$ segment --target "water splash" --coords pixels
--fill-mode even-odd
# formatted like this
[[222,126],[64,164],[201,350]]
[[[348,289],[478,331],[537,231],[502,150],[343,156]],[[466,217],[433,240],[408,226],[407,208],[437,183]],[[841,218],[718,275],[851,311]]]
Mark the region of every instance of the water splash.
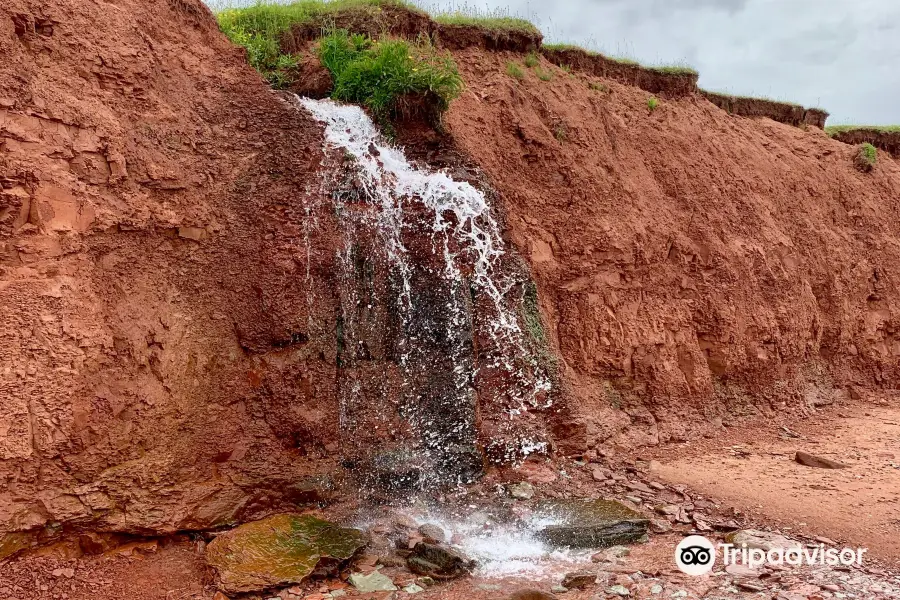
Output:
[[[550,384],[524,341],[514,292],[521,281],[504,269],[505,246],[485,195],[467,182],[456,181],[446,173],[412,165],[401,150],[388,144],[363,109],[326,100],[298,99],[299,104],[325,125],[326,156],[331,156],[333,179],[328,185],[345,238],[339,261],[343,275],[338,349],[349,380],[342,385],[341,412],[343,430],[366,439],[365,444],[389,450],[390,469],[405,471],[395,463],[416,463],[416,468],[439,479],[452,472],[464,483],[457,463],[476,460],[476,378],[487,371],[505,384],[495,393],[509,423],[528,410],[547,407]],[[542,448],[540,441],[530,440],[512,452],[521,455]],[[398,365],[391,373],[370,363],[376,357]]]

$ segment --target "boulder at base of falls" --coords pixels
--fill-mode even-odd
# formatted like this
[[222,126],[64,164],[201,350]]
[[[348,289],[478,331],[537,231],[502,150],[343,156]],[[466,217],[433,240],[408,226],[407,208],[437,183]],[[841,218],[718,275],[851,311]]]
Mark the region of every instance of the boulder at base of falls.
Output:
[[538,532],[539,538],[556,547],[585,548],[602,548],[639,541],[647,532],[649,520],[637,512],[618,502],[609,500],[547,500],[538,507],[538,514],[555,522]]
[[243,525],[219,536],[207,546],[207,561],[217,571],[225,592],[250,592],[299,582],[312,575],[326,575],[334,573],[340,565],[348,560],[369,542],[367,536],[357,529],[345,528],[309,515],[283,514]]
[[445,546],[420,542],[415,547],[407,560],[410,570],[420,575],[425,575],[440,580],[446,580],[468,575],[475,568],[476,563],[457,551]]

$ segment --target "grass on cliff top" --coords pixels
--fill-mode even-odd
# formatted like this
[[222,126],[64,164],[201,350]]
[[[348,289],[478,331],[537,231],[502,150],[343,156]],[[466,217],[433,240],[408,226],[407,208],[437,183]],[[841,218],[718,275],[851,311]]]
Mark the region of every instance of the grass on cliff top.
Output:
[[388,38],[375,41],[364,35],[352,35],[344,29],[328,32],[319,42],[318,54],[321,61],[332,74],[334,81],[333,99],[366,105],[379,117],[388,117],[399,109],[398,103],[408,96],[426,97],[437,102],[437,109],[442,112],[449,108],[450,102],[461,94],[463,84],[455,63],[450,56],[439,52],[426,41],[416,44],[399,39]]
[[698,72],[687,64],[678,63],[669,65],[644,65],[633,59],[626,57],[620,57],[603,54],[599,52],[587,49],[576,45],[563,43],[552,43],[548,44],[543,44],[543,48],[549,51],[569,51],[582,52],[590,56],[599,56],[620,64],[635,66],[660,73],[676,75],[698,75]]
[[837,133],[847,132],[859,130],[872,130],[881,133],[900,133],[900,125],[834,125],[825,127],[826,134],[833,135]]
[[[778,99],[766,96],[755,96],[734,94],[724,91],[717,91],[701,89],[702,93],[725,97],[732,99],[755,101],[761,101],[804,108],[801,104],[783,99]],[[815,110],[823,110],[825,109],[818,108]]]
[[470,14],[461,12],[434,15],[433,20],[438,23],[446,25],[475,26],[498,32],[509,32],[518,31],[533,35],[541,35],[540,30],[528,20],[501,14],[487,15]]
[[247,49],[250,63],[275,87],[284,87],[290,84],[290,70],[298,65],[296,59],[281,52],[280,43],[281,35],[295,25],[300,25],[348,10],[363,10],[375,13],[385,6],[398,6],[421,12],[417,7],[403,0],[300,0],[284,4],[265,1],[259,1],[251,6],[223,8],[215,12],[220,28],[232,42]]

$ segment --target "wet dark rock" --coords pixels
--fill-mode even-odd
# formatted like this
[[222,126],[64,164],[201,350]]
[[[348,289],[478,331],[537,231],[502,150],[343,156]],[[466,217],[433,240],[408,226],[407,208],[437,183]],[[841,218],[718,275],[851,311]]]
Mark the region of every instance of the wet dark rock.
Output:
[[444,546],[422,542],[416,545],[407,560],[408,567],[416,574],[429,576],[437,580],[446,580],[468,575],[476,566],[475,562],[457,551]]
[[637,512],[618,502],[607,500],[556,500],[542,503],[537,512],[557,520],[558,524],[546,527],[538,533],[538,537],[550,544],[559,547],[588,548],[602,548],[639,541],[647,532],[649,521]]
[[287,499],[299,505],[308,504],[324,504],[330,502],[334,489],[334,484],[331,478],[325,474],[320,476],[312,476],[304,478],[287,486],[285,490],[285,495]]

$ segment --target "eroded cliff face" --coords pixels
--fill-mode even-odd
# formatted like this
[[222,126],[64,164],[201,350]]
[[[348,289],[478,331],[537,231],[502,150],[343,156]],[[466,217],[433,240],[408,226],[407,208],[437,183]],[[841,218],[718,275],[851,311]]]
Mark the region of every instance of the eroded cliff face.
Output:
[[450,109],[446,122],[457,142],[489,175],[503,201],[514,246],[530,259],[545,316],[561,358],[565,407],[556,423],[556,440],[565,452],[578,453],[605,445],[649,444],[689,438],[744,416],[767,415],[784,409],[806,411],[869,388],[896,388],[900,369],[900,219],[900,169],[887,153],[880,154],[877,172],[861,175],[852,165],[853,147],[829,139],[821,130],[796,128],[770,121],[733,117],[698,96],[663,101],[651,111],[647,92],[543,65],[554,80],[542,81],[530,71],[522,82],[505,76],[505,64],[521,57],[469,49],[455,54],[469,90]]
[[[361,292],[388,284],[362,276],[349,288],[347,274],[366,260],[354,260],[331,195],[337,193],[322,150],[322,128],[283,96],[273,93],[220,33],[200,0],[89,2],[12,0],[0,14],[0,557],[77,530],[151,534],[217,527],[318,497],[322,474],[343,474],[339,397],[358,373],[391,370],[389,305],[362,309]],[[483,448],[516,431],[542,434],[551,420],[557,449],[571,454],[690,438],[745,416],[809,410],[864,390],[896,386],[900,340],[897,328],[900,170],[886,154],[871,175],[853,170],[852,149],[819,132],[730,116],[698,96],[666,100],[651,112],[644,91],[542,64],[553,80],[508,78],[505,63],[523,56],[479,47],[454,50],[468,88],[444,118],[450,137],[402,127],[413,157],[450,169],[460,181],[491,185],[505,231],[510,272],[533,275],[538,293],[520,277],[511,288],[534,341],[545,341],[535,303],[559,360],[553,409],[526,413],[514,432],[508,431],[508,378],[481,368],[475,378],[478,441]],[[490,355],[489,342],[458,326],[466,356]],[[355,309],[361,326],[351,355],[341,327]],[[438,365],[446,340],[437,339],[419,362]],[[428,260],[432,238],[412,238],[409,246]],[[434,285],[424,275],[418,287],[426,297]],[[439,397],[446,381],[426,381]],[[435,330],[448,328],[434,313]],[[387,401],[392,390],[374,385]]]
[[86,524],[98,531],[157,533],[208,527],[242,518],[303,493],[303,476],[328,470],[336,455],[335,324],[337,301],[332,284],[335,253],[327,211],[317,217],[318,234],[306,243],[306,207],[319,189],[317,170],[321,157],[321,127],[274,95],[216,28],[212,14],[198,1],[47,2],[14,0],[0,10],[0,556]]

